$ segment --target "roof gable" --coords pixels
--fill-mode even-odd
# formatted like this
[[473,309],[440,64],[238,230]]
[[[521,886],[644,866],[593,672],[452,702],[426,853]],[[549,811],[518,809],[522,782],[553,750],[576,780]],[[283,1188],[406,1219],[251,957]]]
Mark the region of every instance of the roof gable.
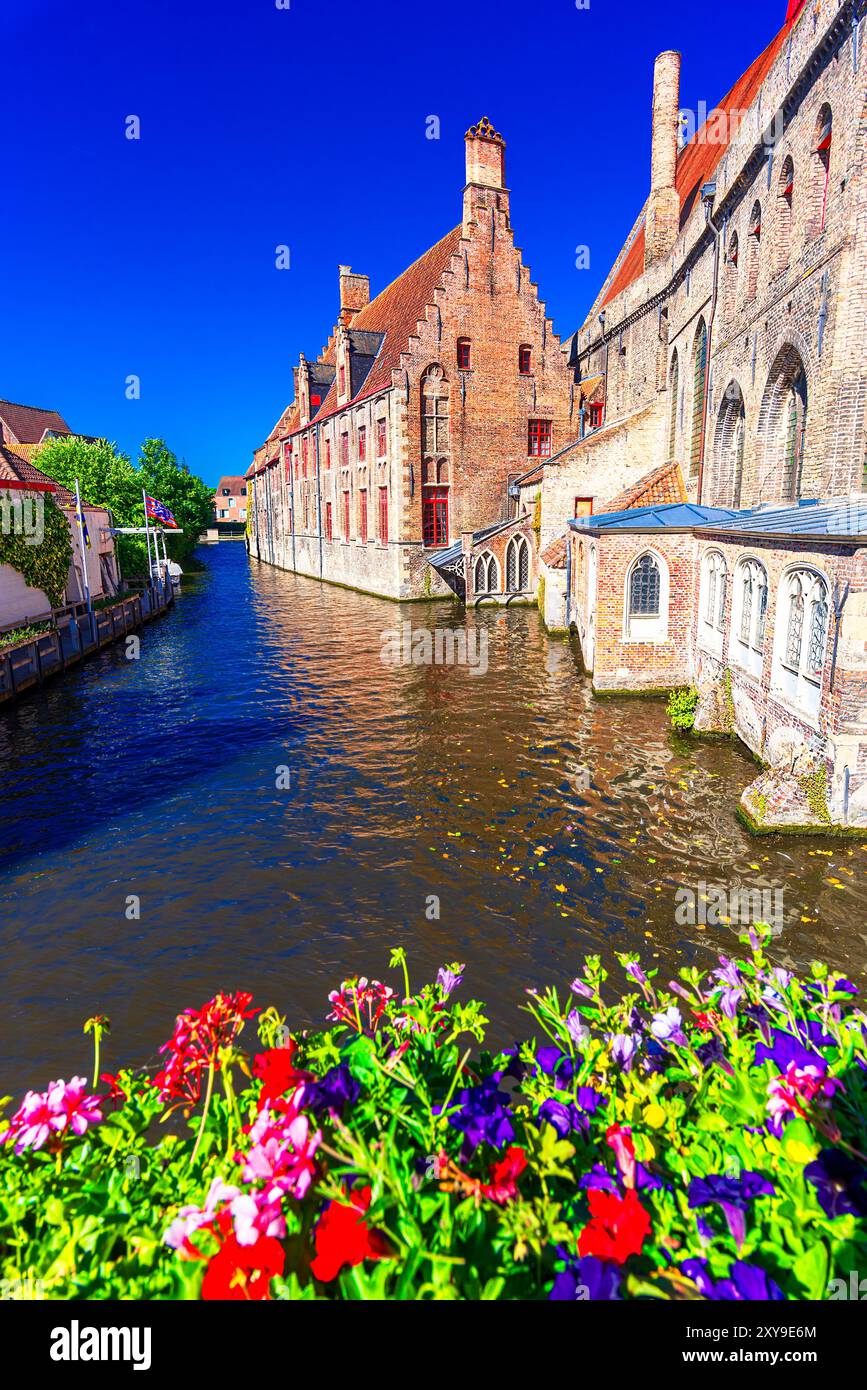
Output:
[[73,433],[58,412],[11,402],[0,399],[0,421],[15,435],[15,441],[28,444],[37,444],[42,441],[47,431],[65,435]]

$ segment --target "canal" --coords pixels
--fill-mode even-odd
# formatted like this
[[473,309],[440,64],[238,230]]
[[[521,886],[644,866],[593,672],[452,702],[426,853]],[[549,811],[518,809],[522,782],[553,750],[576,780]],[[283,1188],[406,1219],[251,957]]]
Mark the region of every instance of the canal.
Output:
[[[249,563],[241,543],[224,543],[202,552],[206,566],[170,614],[142,632],[140,660],[126,660],[121,645],[0,715],[0,930],[2,934],[3,1008],[0,1014],[0,1094],[87,1070],[91,1050],[81,1025],[94,1012],[111,1016],[105,1065],[152,1061],[177,1012],[221,990],[247,989],[301,1026],[324,1019],[328,991],[354,972],[387,979],[390,947],[406,946],[412,981],[427,978],[445,961],[467,962],[465,990],[488,1001],[492,1038],[505,1042],[524,1026],[520,1007],[525,987],[568,983],[585,952],[639,949],[664,970],[737,947],[733,928],[677,925],[676,894],[685,887],[700,897],[705,883],[780,891],[784,920],[773,950],[781,963],[802,965],[818,955],[859,978],[865,964],[865,851],[857,841],[752,839],[737,822],[734,806],[756,767],[737,744],[676,740],[668,730],[663,703],[638,699],[594,700],[571,643],[547,637],[535,609],[489,610],[468,617],[452,603],[396,605]],[[475,674],[467,665],[383,665],[382,634],[408,620],[417,629],[477,624],[487,634],[487,672]]]

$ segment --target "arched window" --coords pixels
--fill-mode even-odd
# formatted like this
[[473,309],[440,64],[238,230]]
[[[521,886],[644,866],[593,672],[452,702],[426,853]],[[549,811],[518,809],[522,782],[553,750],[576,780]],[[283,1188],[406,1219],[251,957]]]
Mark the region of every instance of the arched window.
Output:
[[782,579],[777,621],[775,685],[790,701],[810,714],[815,715],[819,705],[828,638],[830,610],[828,585],[824,577],[811,569],[792,570]]
[[725,626],[727,594],[727,566],[724,556],[718,551],[710,551],[705,555],[702,565],[702,575],[699,610],[700,619],[699,636],[704,646],[719,654],[722,650],[722,638]]
[[676,456],[677,422],[679,383],[679,362],[677,350],[675,349],[671,363],[669,375],[669,459],[673,460]]
[[754,299],[757,291],[762,225],[762,216],[760,202],[756,201],[751,212],[747,245],[746,268],[746,284],[745,293],[747,301]]
[[736,568],[733,596],[731,655],[736,662],[757,677],[762,675],[762,655],[765,637],[768,594],[768,582],[766,569],[758,560],[750,558],[741,561]]
[[668,571],[657,555],[646,552],[636,558],[631,565],[626,577],[625,636],[627,640],[657,642],[666,640],[668,623]]
[[529,588],[529,545],[524,537],[514,537],[509,543],[506,554],[506,590],[511,593],[524,592]]
[[739,251],[739,242],[737,232],[734,231],[730,239],[725,262],[725,275],[724,296],[725,314],[728,319],[733,312],[736,304]]
[[496,559],[488,551],[477,558],[475,566],[475,580],[474,587],[476,595],[483,595],[495,593],[499,588],[499,574]]
[[701,461],[703,443],[702,434],[704,399],[707,374],[707,330],[703,317],[699,322],[695,335],[693,351],[693,385],[690,451],[690,478],[697,478]]
[[449,488],[448,483],[449,423],[449,386],[440,364],[432,364],[423,375],[421,386],[422,432],[422,518],[424,546],[429,547],[448,544],[449,532]]
[[832,113],[829,105],[824,104],[820,110],[815,129],[812,153],[811,185],[811,229],[813,236],[818,236],[824,229],[826,222],[830,169],[830,161],[832,141]]
[[738,508],[741,503],[745,433],[745,412],[743,398],[739,384],[733,380],[726,387],[720,408],[714,442],[714,462],[712,486],[706,494],[706,499],[711,505]]
[[782,166],[778,181],[776,226],[775,231],[775,270],[778,275],[787,269],[790,260],[793,213],[794,170],[792,157],[788,155]]
[[795,502],[801,494],[807,434],[808,406],[808,389],[806,376],[800,355],[793,345],[787,344],[777,353],[765,389],[760,412],[758,434],[762,457],[761,471],[758,476],[759,497],[752,499],[757,502],[780,501]]

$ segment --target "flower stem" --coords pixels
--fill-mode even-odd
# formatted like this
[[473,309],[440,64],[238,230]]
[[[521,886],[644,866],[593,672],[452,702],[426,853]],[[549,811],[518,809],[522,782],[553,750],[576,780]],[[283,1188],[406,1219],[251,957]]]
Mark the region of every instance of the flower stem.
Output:
[[203,1136],[212,1094],[214,1075],[214,1061],[212,1056],[209,1067],[204,1106],[200,1124],[190,1162],[191,1167],[195,1161]]

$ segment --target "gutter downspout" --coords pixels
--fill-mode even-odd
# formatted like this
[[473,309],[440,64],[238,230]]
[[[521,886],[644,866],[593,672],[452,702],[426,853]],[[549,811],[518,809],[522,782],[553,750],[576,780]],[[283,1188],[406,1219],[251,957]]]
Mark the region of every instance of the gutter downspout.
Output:
[[712,336],[718,297],[718,284],[721,238],[721,231],[712,220],[712,204],[716,189],[716,182],[706,184],[702,187],[701,195],[705,210],[706,225],[710,227],[714,236],[714,256],[712,294],[707,327],[705,376],[703,393],[701,431],[701,449],[697,482],[696,504],[700,506],[702,499],[706,446],[707,419],[708,415]]
[[603,360],[603,397],[602,424],[607,423],[608,387],[608,371],[609,349],[608,342],[605,335],[606,312],[604,310],[598,315],[598,319],[601,326],[601,339],[604,353]]
[[290,530],[292,545],[292,571],[297,573],[296,554],[295,527],[294,490],[294,470],[292,453],[290,448],[289,459],[290,505]]
[[320,447],[319,424],[314,424],[315,461],[317,490],[317,520],[320,580],[323,576],[323,543],[321,497],[320,474]]
[[571,570],[572,548],[572,535],[571,531],[567,529],[566,544],[566,589],[565,612],[565,627],[568,634],[570,628],[571,600]]

